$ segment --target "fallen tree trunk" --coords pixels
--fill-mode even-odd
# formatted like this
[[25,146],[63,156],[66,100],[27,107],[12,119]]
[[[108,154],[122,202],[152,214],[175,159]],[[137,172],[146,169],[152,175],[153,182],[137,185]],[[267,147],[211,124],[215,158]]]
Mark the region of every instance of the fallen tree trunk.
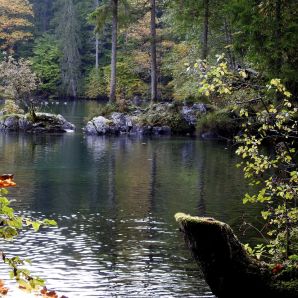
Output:
[[212,218],[194,217],[181,213],[177,213],[175,217],[180,226],[181,231],[183,232],[186,243],[191,250],[195,259],[199,264],[206,280],[212,291],[218,298],[249,298],[254,297],[291,298],[298,297],[298,272],[297,268],[290,274],[285,274],[281,272],[278,274],[274,274],[271,267],[267,264],[259,261],[249,256],[244,248],[228,225]]

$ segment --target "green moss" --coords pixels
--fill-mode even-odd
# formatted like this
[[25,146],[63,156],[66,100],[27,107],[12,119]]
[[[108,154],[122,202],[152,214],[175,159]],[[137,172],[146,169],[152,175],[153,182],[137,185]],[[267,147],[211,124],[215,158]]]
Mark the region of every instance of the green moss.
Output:
[[148,107],[140,117],[139,124],[146,126],[166,126],[170,127],[173,134],[185,134],[191,132],[191,128],[183,117],[181,113],[181,109],[182,103],[176,102],[178,103],[166,104],[163,105],[159,104],[155,104]]
[[133,111],[137,108],[133,105],[124,101],[120,101],[116,103],[108,103],[100,106],[96,109],[92,110],[85,119],[86,121],[90,121],[93,118],[99,116],[107,117],[111,115],[111,114],[115,112],[124,113],[128,113]]
[[207,217],[200,217],[188,215],[184,213],[176,213],[175,215],[175,219],[178,223],[183,225],[184,224],[190,223],[194,224],[202,224],[207,225],[205,224],[212,225],[217,225],[221,226],[226,225],[225,223],[218,221],[213,218]]
[[205,133],[206,132],[210,132],[217,135],[228,138],[232,138],[241,130],[242,122],[238,116],[237,112],[230,108],[226,108],[224,109],[216,110],[202,117],[198,121],[197,126],[197,130],[199,134]]

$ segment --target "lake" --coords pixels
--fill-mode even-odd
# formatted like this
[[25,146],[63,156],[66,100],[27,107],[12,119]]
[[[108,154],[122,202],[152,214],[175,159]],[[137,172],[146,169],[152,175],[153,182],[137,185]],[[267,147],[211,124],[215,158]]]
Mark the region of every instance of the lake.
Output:
[[[10,190],[9,197],[16,200],[13,205],[18,212],[36,218],[53,218],[59,223],[57,228],[42,229],[40,233],[24,232],[21,237],[12,243],[1,242],[1,248],[13,255],[17,254],[32,261],[32,272],[46,279],[48,286],[69,297],[180,297],[213,297],[190,253],[186,247],[174,219],[175,212],[185,212],[193,215],[212,216],[229,223],[242,241],[253,241],[253,234],[249,231],[244,234],[240,229],[244,219],[254,221],[258,210],[242,205],[243,194],[248,190],[241,171],[234,166],[238,160],[234,153],[235,148],[223,144],[186,137],[167,137],[143,138],[130,136],[110,137],[83,136],[81,129],[86,115],[97,109],[98,102],[77,102],[49,105],[45,110],[59,112],[78,126],[76,133],[44,135],[0,134],[0,151],[1,173],[15,173],[16,188]],[[7,280],[7,268],[1,263],[0,277]]]

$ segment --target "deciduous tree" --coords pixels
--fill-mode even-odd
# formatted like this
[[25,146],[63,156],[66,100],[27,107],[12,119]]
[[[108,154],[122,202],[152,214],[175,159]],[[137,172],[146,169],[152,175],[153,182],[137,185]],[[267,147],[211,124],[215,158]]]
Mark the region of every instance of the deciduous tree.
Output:
[[31,4],[26,0],[0,0],[0,48],[12,52],[15,44],[20,41],[26,40],[32,37],[31,29],[32,27],[32,22],[33,13]]

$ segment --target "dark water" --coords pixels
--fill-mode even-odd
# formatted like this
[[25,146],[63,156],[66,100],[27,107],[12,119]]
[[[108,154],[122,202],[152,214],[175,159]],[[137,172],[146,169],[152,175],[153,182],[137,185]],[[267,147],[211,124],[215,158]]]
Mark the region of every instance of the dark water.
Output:
[[[18,186],[12,190],[10,196],[17,200],[13,204],[15,208],[30,216],[54,218],[58,221],[59,227],[45,230],[40,233],[25,232],[20,239],[12,243],[0,243],[2,249],[31,259],[33,272],[47,279],[47,285],[70,297],[213,297],[184,243],[173,217],[175,213],[181,211],[196,215],[209,215],[230,223],[238,234],[246,241],[248,235],[242,237],[239,231],[245,209],[240,200],[247,189],[240,170],[235,168],[236,158],[231,147],[227,149],[225,145],[188,138],[163,138],[143,139],[131,137],[84,137],[80,131],[84,116],[96,108],[96,103],[77,103],[47,108],[59,111],[80,127],[76,133],[60,135],[32,135],[0,134],[0,154],[1,172],[14,173]],[[256,211],[250,208],[244,216],[253,220]],[[7,275],[5,267],[1,264],[0,271],[2,279]]]

